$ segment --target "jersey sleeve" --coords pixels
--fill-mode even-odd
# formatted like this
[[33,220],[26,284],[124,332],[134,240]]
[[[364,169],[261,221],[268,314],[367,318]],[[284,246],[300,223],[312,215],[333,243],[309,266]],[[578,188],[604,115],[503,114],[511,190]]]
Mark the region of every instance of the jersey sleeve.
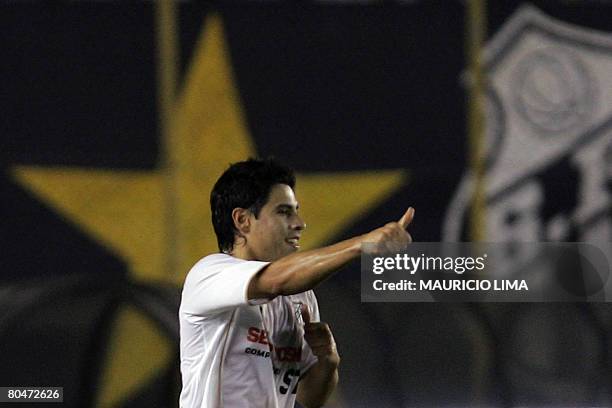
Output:
[[245,305],[267,301],[267,299],[253,301],[249,302],[247,294],[248,285],[253,276],[269,264],[268,262],[234,260],[230,262],[218,262],[211,264],[196,265],[190,272],[185,282],[182,296],[181,311],[188,314],[200,316],[218,313]]
[[[302,365],[300,368],[300,376],[303,376],[310,368],[313,365],[318,361],[317,357],[313,354],[311,349],[305,340],[302,345],[302,354],[304,357],[302,361]],[[320,322],[320,316],[318,304],[316,297],[313,290],[306,292],[306,296],[307,302],[309,309],[311,318],[311,322]]]

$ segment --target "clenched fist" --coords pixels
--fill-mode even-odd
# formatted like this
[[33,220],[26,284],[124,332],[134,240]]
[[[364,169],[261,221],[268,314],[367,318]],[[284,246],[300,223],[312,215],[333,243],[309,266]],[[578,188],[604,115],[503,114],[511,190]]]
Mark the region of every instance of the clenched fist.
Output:
[[304,337],[311,349],[314,355],[322,362],[336,366],[340,363],[340,358],[337,350],[335,341],[329,326],[327,323],[319,322],[311,322],[310,313],[307,306],[303,304],[301,310],[304,323]]
[[373,243],[376,253],[394,253],[402,251],[412,242],[412,236],[406,231],[413,219],[415,211],[410,206],[398,222],[391,222],[362,236],[362,243]]

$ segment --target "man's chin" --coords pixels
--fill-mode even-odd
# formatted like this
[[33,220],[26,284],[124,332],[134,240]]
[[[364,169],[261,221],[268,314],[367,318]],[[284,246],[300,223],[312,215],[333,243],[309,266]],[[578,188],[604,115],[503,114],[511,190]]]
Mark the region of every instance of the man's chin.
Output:
[[299,250],[299,246],[289,245],[288,244],[286,248],[283,248],[283,254],[280,256],[282,257],[290,255],[298,251]]

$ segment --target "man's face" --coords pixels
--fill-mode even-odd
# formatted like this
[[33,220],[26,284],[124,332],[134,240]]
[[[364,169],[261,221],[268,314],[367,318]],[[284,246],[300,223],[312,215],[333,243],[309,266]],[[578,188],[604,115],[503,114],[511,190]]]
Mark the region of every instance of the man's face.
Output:
[[253,258],[262,261],[273,261],[290,254],[298,250],[300,236],[305,227],[304,223],[297,213],[299,207],[293,191],[287,184],[276,184],[271,189],[267,203],[262,207],[257,218],[251,214],[251,227],[247,237],[247,245]]

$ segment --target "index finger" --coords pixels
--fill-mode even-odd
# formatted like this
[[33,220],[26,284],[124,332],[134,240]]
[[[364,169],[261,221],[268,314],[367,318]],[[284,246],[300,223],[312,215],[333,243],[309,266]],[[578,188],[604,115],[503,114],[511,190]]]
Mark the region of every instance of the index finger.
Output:
[[301,307],[301,311],[302,319],[304,322],[304,324],[309,324],[311,320],[310,313],[307,305],[302,303],[300,307]]
[[411,207],[409,207],[405,213],[398,222],[400,226],[404,229],[405,229],[409,226],[412,221],[414,217],[415,210]]

